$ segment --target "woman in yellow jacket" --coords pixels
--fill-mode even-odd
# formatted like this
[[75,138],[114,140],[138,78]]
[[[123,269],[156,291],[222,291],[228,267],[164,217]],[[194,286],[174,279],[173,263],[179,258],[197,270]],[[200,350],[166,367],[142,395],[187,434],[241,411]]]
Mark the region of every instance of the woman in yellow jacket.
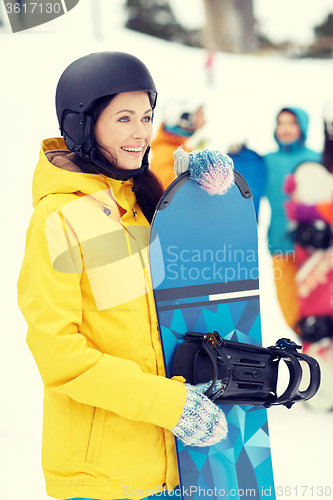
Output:
[[78,498],[107,499],[144,497],[179,485],[174,438],[175,434],[187,444],[206,446],[222,439],[226,433],[226,423],[222,411],[202,394],[202,388],[185,384],[183,379],[166,379],[147,258],[149,227],[161,190],[157,180],[148,170],[148,153],[152,130],[152,116],[156,101],[156,90],[150,74],[141,61],[131,55],[117,52],[101,52],[80,58],[66,69],[59,80],[56,95],[57,114],[63,137],[43,141],[33,181],[33,213],[27,234],[26,251],[18,285],[18,302],[28,324],[27,342],[34,356],[45,386],[42,459],[47,491],[50,496],[60,499]]

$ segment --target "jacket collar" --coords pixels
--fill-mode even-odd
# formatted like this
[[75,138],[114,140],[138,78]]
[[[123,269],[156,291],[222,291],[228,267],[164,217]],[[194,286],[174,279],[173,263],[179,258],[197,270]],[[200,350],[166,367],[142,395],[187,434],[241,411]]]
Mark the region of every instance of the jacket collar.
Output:
[[301,138],[296,141],[292,143],[288,144],[282,144],[282,143],[278,141],[279,149],[282,152],[287,153],[291,153],[300,151],[304,146],[304,142],[303,138]]

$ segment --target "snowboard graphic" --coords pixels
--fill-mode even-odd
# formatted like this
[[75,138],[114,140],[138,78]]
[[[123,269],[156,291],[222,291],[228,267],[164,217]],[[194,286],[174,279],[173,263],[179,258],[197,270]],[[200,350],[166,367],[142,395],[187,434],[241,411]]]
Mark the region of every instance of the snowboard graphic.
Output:
[[[159,202],[152,225],[150,248],[150,263],[161,338],[168,377],[172,377],[173,361],[175,353],[186,332],[217,332],[225,339],[260,346],[261,342],[258,266],[257,227],[250,189],[242,176],[235,171],[235,184],[223,195],[210,195],[189,177],[188,173],[183,174],[170,185]],[[225,404],[221,405],[228,422],[228,437],[212,447],[187,447],[177,440],[177,446],[181,493],[183,498],[198,499],[205,495],[215,499],[228,496],[238,499],[248,496],[255,498],[275,498],[266,408],[259,405],[242,406]]]

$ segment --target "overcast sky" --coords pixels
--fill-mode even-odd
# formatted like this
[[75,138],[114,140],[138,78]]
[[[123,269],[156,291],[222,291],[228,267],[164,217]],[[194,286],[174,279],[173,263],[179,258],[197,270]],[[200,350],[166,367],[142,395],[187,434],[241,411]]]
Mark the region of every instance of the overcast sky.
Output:
[[[282,41],[287,39],[299,42],[307,42],[311,40],[313,36],[313,27],[319,24],[326,18],[328,13],[333,12],[333,0],[254,0],[255,17],[260,24],[263,33],[276,42]],[[183,23],[194,27],[202,25],[204,14],[203,0],[170,0],[175,13]]]

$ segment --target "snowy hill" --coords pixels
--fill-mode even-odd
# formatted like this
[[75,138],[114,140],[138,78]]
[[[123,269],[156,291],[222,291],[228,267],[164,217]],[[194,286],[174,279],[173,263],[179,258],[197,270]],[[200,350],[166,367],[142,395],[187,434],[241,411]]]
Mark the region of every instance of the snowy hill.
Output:
[[[275,149],[273,131],[276,112],[285,105],[301,106],[309,112],[311,119],[308,145],[320,151],[323,141],[322,106],[332,96],[333,70],[332,61],[290,61],[277,58],[264,58],[217,54],[213,87],[207,87],[204,69],[205,54],[203,50],[189,48],[155,39],[119,28],[123,13],[108,1],[92,3],[85,0],[65,16],[39,28],[13,35],[7,26],[0,31],[0,78],[2,158],[1,208],[2,218],[2,263],[1,316],[2,320],[1,405],[1,467],[0,498],[8,500],[43,500],[47,499],[40,462],[42,407],[42,384],[33,359],[25,343],[26,324],[16,304],[16,282],[23,256],[26,230],[31,213],[31,182],[42,138],[59,135],[54,106],[55,87],[61,73],[68,64],[82,55],[101,50],[118,50],[132,53],[142,59],[150,69],[159,91],[156,124],[157,129],[161,106],[170,94],[194,94],[206,103],[208,145],[223,151],[232,143],[247,138],[249,146],[262,153]],[[293,409],[275,408],[269,410],[270,431],[276,486],[283,486],[283,495],[288,496],[287,486],[292,488],[289,498],[319,496],[318,486],[330,486],[333,497],[333,483],[331,471],[333,460],[332,432],[333,414],[314,413],[297,404]],[[283,320],[277,303],[264,234],[270,212],[264,203],[260,220],[261,296],[264,345],[270,345],[278,338],[292,335]],[[103,37],[97,37],[90,21],[97,13],[98,4],[105,8],[99,26]],[[300,486],[314,487],[305,492]]]

